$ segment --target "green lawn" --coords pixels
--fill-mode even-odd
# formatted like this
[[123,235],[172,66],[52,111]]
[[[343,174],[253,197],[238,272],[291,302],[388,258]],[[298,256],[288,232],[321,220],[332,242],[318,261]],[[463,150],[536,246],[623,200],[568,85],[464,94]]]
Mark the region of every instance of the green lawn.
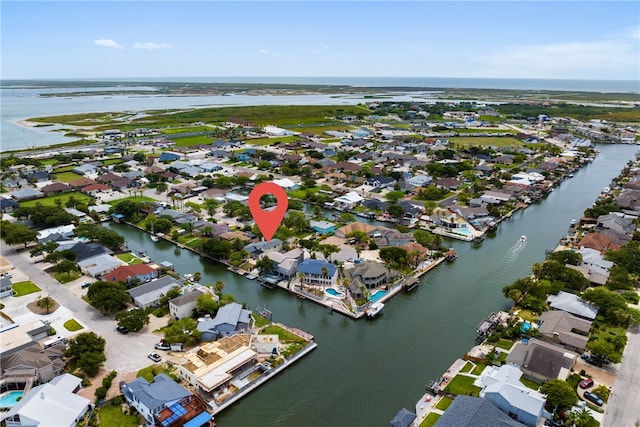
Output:
[[54,273],[54,275],[53,275],[56,280],[62,284],[68,283],[81,277],[82,273],[80,271],[76,270],[77,271],[72,271],[68,273],[67,272],[59,273]]
[[304,338],[294,334],[280,327],[275,325],[265,327],[260,334],[278,334],[280,341],[288,341],[305,342]]
[[463,373],[469,372],[473,367],[473,364],[471,362],[467,362],[464,367],[459,371]]
[[438,420],[441,416],[440,414],[431,411],[419,426],[420,427],[432,427]]
[[114,158],[110,159],[102,161],[102,165],[105,166],[123,163],[125,161],[121,158]]
[[74,172],[67,171],[69,172],[63,172],[54,174],[55,178],[60,181],[66,183],[77,179],[81,177],[81,175]]
[[85,194],[78,192],[73,192],[69,193],[60,194],[23,202],[20,202],[20,207],[33,207],[39,204],[45,206],[55,206],[56,204],[55,200],[59,199],[62,205],[65,206],[69,199],[69,198],[73,197],[77,200],[79,204],[87,204],[93,199],[89,196]]
[[66,322],[63,325],[66,329],[73,332],[79,330],[83,329],[83,326],[78,323],[75,319],[71,319]]
[[522,142],[514,138],[510,137],[452,137],[447,139],[452,143],[465,147],[490,145],[498,147],[510,146],[513,147],[521,147],[525,145]]
[[186,147],[200,145],[209,145],[214,143],[218,139],[213,137],[202,135],[195,135],[197,136],[192,136],[176,138],[174,137],[170,139],[175,142],[177,147]]
[[124,253],[122,254],[116,255],[117,258],[125,262],[130,265],[134,265],[143,263],[143,260],[131,253]]
[[[121,409],[121,405],[107,405],[100,408],[98,412],[98,417],[101,426],[112,426],[125,427],[129,426],[134,427],[141,425],[140,418],[138,415],[124,415]],[[134,414],[135,410],[133,410]]]
[[147,381],[152,382],[154,377],[159,374],[164,373],[173,378],[176,379],[177,377],[174,372],[175,369],[170,369],[164,364],[153,364],[138,371],[136,377],[144,377]]
[[454,400],[446,396],[442,398],[435,407],[440,410],[444,411],[450,406],[453,401]]
[[158,202],[158,200],[149,197],[143,196],[132,196],[130,197],[126,197],[108,202],[108,204],[115,206],[124,201],[149,202]]
[[506,350],[510,350],[513,345],[514,345],[514,341],[509,340],[501,338],[500,338],[497,343],[494,344],[498,347]]
[[13,283],[12,287],[15,293],[15,297],[23,296],[29,294],[41,291],[41,289],[34,283],[30,281],[25,281],[21,282]]
[[269,325],[272,322],[266,318],[252,312],[251,316],[254,320],[254,325],[259,328]]
[[58,163],[58,160],[54,158],[51,158],[47,159],[41,160],[41,164],[44,165],[48,165],[53,166]]
[[450,382],[446,387],[445,392],[451,393],[457,395],[465,395],[478,396],[481,389],[480,387],[473,385],[475,378],[470,376],[462,375],[456,375]]
[[520,382],[529,388],[534,390],[538,390],[540,386],[539,384],[531,380],[521,377],[520,380]]

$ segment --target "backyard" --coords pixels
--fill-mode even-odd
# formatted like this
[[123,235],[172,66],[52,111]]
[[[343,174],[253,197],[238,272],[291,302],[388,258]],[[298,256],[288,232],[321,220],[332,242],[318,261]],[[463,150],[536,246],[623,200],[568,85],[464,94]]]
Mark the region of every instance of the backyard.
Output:
[[15,294],[13,295],[16,297],[22,296],[41,291],[41,289],[34,283],[30,281],[25,281],[21,282],[13,283],[12,287]]
[[20,207],[34,207],[38,204],[45,206],[56,206],[56,200],[60,200],[61,205],[65,207],[71,196],[76,200],[78,204],[88,204],[92,199],[91,197],[85,194],[78,192],[71,192],[69,193],[59,194],[41,198],[22,202],[20,202]]

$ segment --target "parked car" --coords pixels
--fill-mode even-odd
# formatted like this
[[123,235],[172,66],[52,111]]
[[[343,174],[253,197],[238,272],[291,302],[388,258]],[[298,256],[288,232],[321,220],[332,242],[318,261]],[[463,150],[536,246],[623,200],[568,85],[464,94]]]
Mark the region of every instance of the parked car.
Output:
[[584,396],[585,399],[587,399],[592,402],[598,406],[602,406],[604,402],[601,398],[594,394],[587,391],[585,391],[583,396]]
[[586,389],[594,385],[594,383],[593,379],[589,378],[583,380],[579,383],[579,387],[583,389]]
[[89,287],[90,285],[91,287],[92,282],[85,282],[87,283],[83,283],[81,286],[82,289],[85,289]]
[[148,353],[148,358],[155,362],[160,362],[162,358],[161,357],[158,353],[153,352],[149,352],[151,353]]
[[117,329],[118,332],[122,334],[128,334],[128,332],[129,332],[127,328],[123,326],[118,326]]
[[154,348],[158,350],[162,350],[167,351],[171,349],[170,345],[162,343],[156,343],[154,346]]

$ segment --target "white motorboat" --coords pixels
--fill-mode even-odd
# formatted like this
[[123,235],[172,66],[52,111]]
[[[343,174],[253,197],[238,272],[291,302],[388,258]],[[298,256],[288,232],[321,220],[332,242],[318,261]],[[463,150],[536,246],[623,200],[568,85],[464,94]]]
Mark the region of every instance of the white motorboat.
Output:
[[367,317],[372,318],[376,317],[382,310],[384,308],[384,304],[380,302],[377,302],[373,304],[366,310],[365,314],[366,312]]
[[522,235],[519,240],[520,242],[521,243],[522,243],[526,242],[527,238],[525,235]]

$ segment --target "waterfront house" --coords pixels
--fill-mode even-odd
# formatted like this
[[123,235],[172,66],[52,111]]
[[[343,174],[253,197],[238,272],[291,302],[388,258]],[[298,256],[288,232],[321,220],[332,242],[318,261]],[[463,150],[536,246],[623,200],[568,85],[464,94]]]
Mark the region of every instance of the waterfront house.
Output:
[[231,337],[224,337],[217,341],[205,343],[192,351],[181,354],[182,361],[178,363],[178,374],[180,378],[203,394],[209,399],[213,399],[217,403],[221,403],[233,391],[228,387],[235,377],[250,372],[258,363],[257,359],[258,353],[250,348],[251,334],[237,334]]
[[579,242],[580,248],[590,248],[598,251],[603,253],[609,250],[616,250],[620,248],[620,245],[615,243],[610,237],[603,233],[599,232],[590,232],[585,235]]
[[66,381],[54,382],[37,386],[25,393],[20,401],[3,416],[7,427],[20,426],[45,426],[68,427],[76,426],[82,419],[89,408],[90,400],[77,395],[73,391],[82,379],[76,377],[77,381]]
[[256,259],[260,258],[262,254],[272,251],[281,251],[283,242],[279,239],[275,238],[268,241],[261,241],[249,244],[244,247],[244,250],[246,250],[251,258]]
[[462,395],[458,395],[434,425],[434,427],[486,426],[505,427],[525,427],[523,424],[511,418],[492,403],[483,398]]
[[282,178],[284,179],[279,179],[272,181],[277,185],[278,185],[284,189],[286,191],[295,190],[299,188],[301,184],[293,182],[291,179],[287,178]]
[[181,319],[191,317],[196,306],[197,298],[205,293],[201,291],[196,289],[190,292],[187,292],[183,295],[169,300],[169,309],[171,317],[175,319]]
[[139,377],[128,383],[121,385],[121,390],[124,397],[128,404],[132,407],[144,418],[154,425],[154,416],[158,415],[163,409],[168,408],[185,398],[191,395],[191,393],[173,380],[167,375],[163,373],[155,376],[153,382],[149,383],[145,378]]
[[600,251],[590,248],[582,247],[577,251],[582,255],[582,260],[581,265],[587,267],[593,271],[608,278],[610,273],[611,268],[614,266],[613,262],[605,259]]
[[547,303],[552,309],[565,311],[582,318],[592,321],[594,320],[598,312],[598,307],[592,304],[587,303],[575,294],[562,291],[560,291],[555,295],[551,295],[547,297]]
[[543,383],[552,379],[557,379],[566,380],[574,366],[577,359],[577,354],[556,345],[532,338],[525,342],[517,342],[512,348],[506,360],[507,363],[516,365],[520,368],[524,376],[539,383]]
[[304,252],[299,248],[295,248],[283,254],[283,253],[271,251],[266,253],[266,256],[274,263],[271,273],[275,273],[280,277],[288,279],[292,278],[296,271],[298,264],[304,260]]
[[412,412],[405,408],[402,408],[390,422],[393,427],[410,427],[416,418],[416,414]]
[[135,305],[141,308],[145,308],[157,305],[160,298],[165,295],[170,290],[175,287],[179,287],[182,285],[182,281],[171,276],[164,276],[164,277],[156,279],[137,287],[127,290]]
[[516,365],[504,365],[499,367],[495,366],[489,366],[483,371],[479,381],[481,385],[480,397],[484,398],[488,401],[492,403],[507,415],[520,422],[530,427],[534,427],[538,425],[543,415],[546,398],[542,393],[531,389],[519,381],[523,373]]
[[348,193],[334,199],[334,205],[337,209],[342,210],[351,210],[358,206],[364,199],[364,198],[360,196],[357,192],[353,191]]
[[214,318],[205,320],[198,322],[197,328],[202,334],[202,340],[206,341],[215,340],[225,336],[231,336],[238,332],[243,332],[249,329],[251,321],[251,311],[243,308],[240,304],[234,302],[224,306],[219,309]]
[[[315,259],[306,259],[297,266],[297,273],[304,275],[303,283],[309,285],[327,286],[330,287],[336,285],[338,274],[338,270],[335,264]],[[326,268],[327,275],[323,275],[323,268]]]
[[379,175],[374,176],[374,177],[366,179],[365,184],[377,188],[391,188],[398,182],[395,178],[387,176]]
[[635,229],[635,226],[632,219],[622,217],[622,214],[610,213],[606,215],[602,215],[597,218],[597,227],[603,229],[609,229],[614,231],[620,234],[632,234]]
[[393,282],[397,275],[397,273],[386,268],[384,264],[372,261],[364,261],[351,268],[345,270],[345,274],[350,280],[353,289],[358,289],[362,286],[370,290],[387,285]]
[[402,246],[416,241],[412,233],[403,233],[394,229],[383,227],[378,227],[377,232],[371,233],[371,237],[373,237],[375,242],[379,247],[394,246]]
[[561,345],[569,350],[581,353],[585,351],[591,328],[592,322],[575,316],[567,312],[559,310],[553,310],[542,313],[539,320],[539,325],[538,329],[543,340]]
[[355,231],[360,231],[369,234],[377,231],[377,227],[363,222],[356,221],[356,222],[351,223],[339,228],[335,232],[335,237],[346,238],[350,234]]
[[75,253],[76,253],[76,260],[79,262],[89,258],[104,254],[110,255],[114,252],[97,242],[87,243],[81,242],[77,242],[70,247],[66,248],[57,248],[56,250],[68,249]]
[[149,281],[154,278],[158,277],[158,270],[153,268],[147,264],[137,264],[133,265],[123,265],[106,274],[102,275],[102,280],[109,281],[115,281],[122,282],[128,285],[130,285],[136,282],[142,282]]

